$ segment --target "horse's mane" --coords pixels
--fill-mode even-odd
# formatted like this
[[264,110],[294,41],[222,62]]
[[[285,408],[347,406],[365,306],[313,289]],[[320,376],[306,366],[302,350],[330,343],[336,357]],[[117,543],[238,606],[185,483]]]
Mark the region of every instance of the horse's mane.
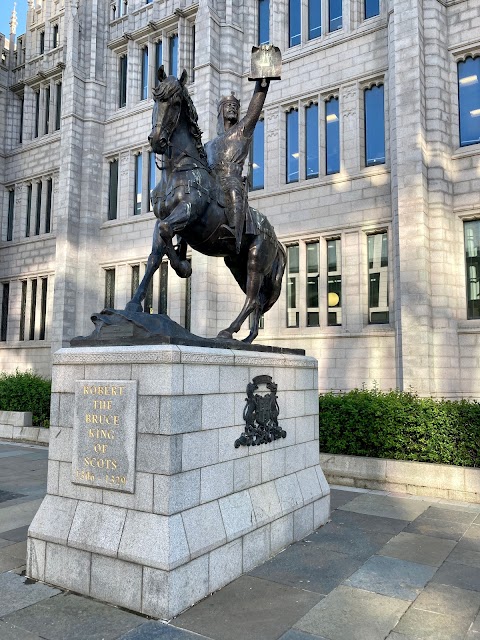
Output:
[[207,163],[207,156],[202,141],[202,132],[198,125],[198,114],[186,86],[180,84],[177,78],[173,76],[169,76],[153,89],[153,94],[155,99],[164,101],[168,100],[179,90],[181,91],[184,101],[188,120],[189,130],[194,139],[195,145],[201,159]]

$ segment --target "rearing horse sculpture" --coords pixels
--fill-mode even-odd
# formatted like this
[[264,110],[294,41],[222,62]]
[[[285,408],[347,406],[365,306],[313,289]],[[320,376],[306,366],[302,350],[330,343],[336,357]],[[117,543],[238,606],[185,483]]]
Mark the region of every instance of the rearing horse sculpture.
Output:
[[[237,253],[234,234],[225,232],[228,224],[223,193],[208,163],[197,121],[197,113],[185,85],[187,77],[185,70],[179,80],[172,76],[167,77],[161,67],[158,72],[159,85],[153,90],[154,104],[152,120],[153,127],[149,140],[154,153],[164,156],[165,162],[160,181],[152,192],[153,209],[157,218],[153,235],[152,251],[148,259],[145,275],[126,309],[130,311],[142,311],[141,303],[145,297],[148,286],[164,255],[168,257],[172,267],[181,278],[191,276],[191,265],[186,259],[187,244],[203,254],[222,257],[246,296],[242,310],[229,327],[218,333],[219,338],[231,339],[252,312],[253,320],[250,333],[243,341],[250,343],[258,336],[259,319],[279,298],[286,261],[286,254],[267,218],[250,206],[247,210],[247,226],[243,233],[239,252]],[[172,246],[174,235],[181,239],[177,247]]]

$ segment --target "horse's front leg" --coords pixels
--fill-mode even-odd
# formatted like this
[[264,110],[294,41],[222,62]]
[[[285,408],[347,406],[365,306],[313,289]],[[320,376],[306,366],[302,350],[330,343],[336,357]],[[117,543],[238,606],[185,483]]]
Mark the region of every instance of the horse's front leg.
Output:
[[181,244],[179,252],[175,251],[172,240],[173,236],[182,230],[189,222],[191,215],[191,203],[187,202],[180,202],[168,217],[160,221],[159,228],[159,232],[165,244],[165,251],[169,259],[171,266],[180,277],[185,278],[189,277],[192,271],[190,263],[186,258],[186,248],[185,241],[181,241],[184,245]]
[[141,304],[145,297],[149,285],[155,273],[159,267],[163,256],[166,252],[167,248],[165,243],[160,233],[160,221],[157,220],[154,229],[151,254],[149,256],[144,277],[140,283],[132,298],[126,305],[125,310],[130,311],[139,312],[143,311]]

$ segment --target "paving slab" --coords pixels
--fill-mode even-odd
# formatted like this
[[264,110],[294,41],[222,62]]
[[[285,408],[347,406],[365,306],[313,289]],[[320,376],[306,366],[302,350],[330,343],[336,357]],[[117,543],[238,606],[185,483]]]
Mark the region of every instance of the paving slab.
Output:
[[324,552],[313,545],[298,542],[267,562],[251,571],[249,575],[302,589],[306,589],[321,594],[328,594],[363,565],[363,560],[345,554],[332,551]]
[[480,573],[476,567],[471,567],[446,561],[437,571],[437,572],[431,582],[454,586],[463,589],[476,591],[480,591]]
[[0,490],[0,503],[3,503],[17,498],[22,497],[22,494],[16,493],[9,491]]
[[119,637],[118,640],[200,640],[212,640],[205,636],[178,628],[158,621],[148,621],[125,634]]
[[365,562],[363,566],[343,583],[349,586],[404,600],[415,600],[428,581],[432,578],[436,571],[434,567],[402,560],[385,556],[374,556]]
[[401,498],[385,495],[366,493],[359,496],[339,508],[341,510],[351,511],[371,515],[397,519],[410,521],[414,520],[430,506],[430,502]]
[[26,541],[23,542],[13,543],[0,549],[0,572],[9,571],[25,565],[26,563]]
[[361,559],[367,559],[380,550],[391,537],[390,533],[375,532],[362,530],[341,524],[330,522],[307,537],[304,542],[317,547],[319,552],[328,551],[334,551],[355,557]]
[[458,507],[449,508],[443,505],[441,506],[430,506],[424,513],[419,516],[418,521],[424,518],[431,519],[438,519],[444,521],[460,522],[470,524],[474,521],[477,516],[477,512],[470,510],[462,510]]
[[456,545],[455,541],[404,532],[401,532],[389,541],[377,554],[387,556],[422,564],[438,567],[442,564],[452,551]]
[[331,489],[330,496],[330,507],[332,512],[338,508],[349,502],[358,496],[358,492],[354,492],[346,490]]
[[9,614],[23,609],[26,607],[57,595],[61,591],[40,583],[31,583],[25,578],[13,572],[0,573],[0,618]]
[[243,576],[199,603],[175,619],[172,624],[181,628],[190,630],[215,640],[276,640],[319,601],[322,596],[249,576]]
[[466,531],[460,540],[458,545],[457,545],[459,549],[464,550],[469,550],[473,551],[480,552],[480,525],[476,524],[472,524]]
[[344,525],[366,531],[376,531],[384,533],[390,533],[393,535],[400,533],[409,523],[409,521],[370,515],[351,511],[341,510],[337,510],[331,514],[331,521],[336,524],[340,525]]
[[480,633],[480,611],[477,615],[475,620],[470,630],[470,631]]
[[480,568],[480,552],[467,549],[459,548],[459,542],[457,545],[448,557],[448,561],[453,563]]
[[419,640],[464,640],[466,634],[472,621],[465,618],[448,614],[435,613],[414,608],[410,608],[403,616],[394,630],[402,634],[413,637]]
[[326,597],[293,626],[308,633],[323,635],[330,640],[384,640],[386,636],[395,626],[410,604],[409,602],[346,586],[341,586]]
[[6,622],[0,620],[0,638],[3,640],[44,640],[35,633],[31,633],[24,630],[10,623]]
[[144,618],[102,603],[69,593],[63,593],[6,616],[4,620],[30,633],[36,633],[46,640],[114,640],[121,634],[145,622]]
[[6,540],[18,542],[25,541],[27,538],[27,536],[29,525],[24,526],[20,527],[7,531],[2,532],[1,538]]
[[0,510],[0,536],[5,531],[10,531],[15,528],[23,526],[29,525],[40,505],[43,499],[37,499],[12,506],[6,507]]
[[315,635],[298,630],[292,629],[285,634],[280,637],[279,640],[329,640],[323,636]]
[[475,591],[471,591],[447,585],[433,583],[429,583],[415,601],[413,607],[435,613],[455,615],[466,618],[473,621],[480,607],[480,593]]
[[430,518],[419,518],[409,524],[405,529],[406,532],[411,533],[415,533],[423,535],[459,541],[468,529],[470,525],[467,523],[451,521],[446,521]]

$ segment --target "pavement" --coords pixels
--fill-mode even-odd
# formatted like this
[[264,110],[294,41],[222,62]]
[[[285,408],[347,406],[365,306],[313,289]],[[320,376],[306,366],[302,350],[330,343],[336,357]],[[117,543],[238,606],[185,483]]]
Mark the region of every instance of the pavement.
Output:
[[27,529],[46,491],[47,448],[0,442],[0,640],[385,640],[480,640],[480,505],[393,493],[332,487],[332,520],[304,540],[292,545],[272,559],[218,591],[166,624],[84,597],[29,580],[24,575]]

